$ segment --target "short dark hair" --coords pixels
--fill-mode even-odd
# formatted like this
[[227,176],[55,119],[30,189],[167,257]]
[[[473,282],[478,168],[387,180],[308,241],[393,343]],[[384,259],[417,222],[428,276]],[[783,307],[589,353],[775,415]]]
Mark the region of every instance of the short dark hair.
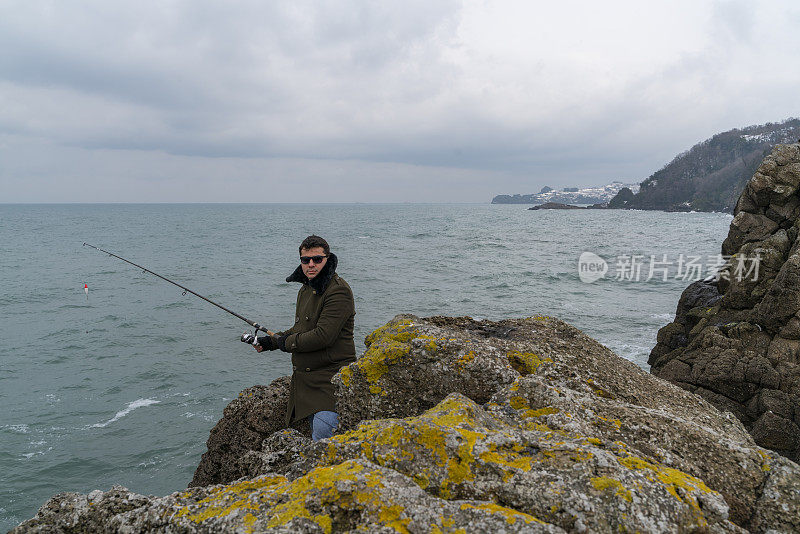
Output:
[[299,247],[299,253],[302,254],[302,249],[309,249],[319,247],[323,248],[325,255],[329,255],[330,251],[330,247],[326,240],[319,236],[315,235],[310,235],[303,240]]

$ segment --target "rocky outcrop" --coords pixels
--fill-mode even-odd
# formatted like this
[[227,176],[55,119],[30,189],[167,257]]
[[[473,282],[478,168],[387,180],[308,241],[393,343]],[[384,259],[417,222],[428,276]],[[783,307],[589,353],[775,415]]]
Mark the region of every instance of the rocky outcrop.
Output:
[[[795,532],[800,530],[800,467],[777,454],[758,447],[736,417],[717,410],[701,398],[650,375],[567,324],[552,318],[540,317],[494,322],[442,317],[426,318],[399,316],[369,336],[367,353],[334,377],[343,426],[332,438],[314,443],[293,428],[272,433],[254,448],[220,461],[238,463],[242,479],[222,485],[196,487],[164,497],[143,497],[118,487],[106,492],[57,495],[14,533],[66,531],[187,532],[334,532],[360,530],[388,532],[618,532]],[[257,404],[235,399],[239,410]]]
[[546,203],[528,208],[528,210],[536,210],[559,209],[586,209],[581,206],[577,206],[569,204],[554,202],[548,202]]
[[[509,339],[518,329],[517,321],[503,321],[495,323],[483,323],[459,318],[437,317],[426,319],[424,323],[430,330],[420,329],[420,320],[413,316],[400,315],[386,325],[376,330],[365,339],[367,350],[359,359],[336,375],[333,380],[337,388],[340,424],[343,429],[350,429],[363,420],[381,418],[415,416],[434,406],[451,393],[458,392],[481,404],[487,402],[500,389],[510,384],[522,373],[540,363],[535,356],[519,356],[510,361],[505,352],[489,343],[477,343],[473,351],[444,350],[448,345],[458,343],[458,337],[483,341]],[[454,334],[449,338],[443,337],[441,327]]]
[[778,145],[762,163],[739,198],[729,232],[722,246],[722,254],[730,257],[717,280],[694,282],[681,295],[674,321],[659,331],[657,344],[649,358],[653,373],[703,397],[719,408],[736,414],[759,445],[774,450],[795,461],[800,460],[800,238],[800,144]]
[[[222,417],[211,431],[207,444],[207,451],[202,457],[189,486],[205,486],[230,482],[248,474],[250,469],[247,463],[247,452],[258,449],[265,438],[284,428],[289,389],[289,377],[280,377],[268,386],[258,385],[243,390],[225,409]],[[299,422],[296,428],[310,438],[310,426]]]
[[625,208],[635,199],[635,195],[630,188],[625,187],[620,190],[615,197],[610,200],[607,205],[608,208],[615,209]]

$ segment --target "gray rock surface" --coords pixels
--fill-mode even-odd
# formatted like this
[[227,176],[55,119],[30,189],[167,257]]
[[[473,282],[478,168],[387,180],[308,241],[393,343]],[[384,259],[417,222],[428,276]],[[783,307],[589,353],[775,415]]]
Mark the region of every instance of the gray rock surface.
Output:
[[[276,431],[245,452],[218,461],[235,463],[243,478],[227,484],[198,487],[163,497],[144,497],[115,486],[110,492],[56,495],[35,516],[12,532],[341,532],[354,531],[399,532],[795,532],[800,530],[800,466],[757,445],[739,421],[699,397],[646,373],[566,323],[545,316],[493,322],[465,318],[420,318],[403,314],[369,336],[366,353],[334,378],[344,425],[334,437],[314,443],[294,428]],[[242,401],[226,417],[242,409],[268,406]],[[283,413],[277,401],[264,420]]]
[[[246,453],[259,448],[264,439],[284,427],[284,417],[288,403],[289,377],[280,377],[268,386],[258,385],[245,389],[225,409],[222,417],[211,431],[207,443],[207,451],[202,457],[189,486],[204,486],[234,481],[250,471]],[[296,427],[310,437],[310,427],[301,423]]]
[[[333,382],[337,387],[338,405],[341,429],[348,429],[365,419],[417,415],[434,406],[452,392],[458,392],[480,403],[486,402],[502,387],[511,383],[519,374],[527,362],[516,361],[494,345],[480,341],[513,337],[518,326],[517,321],[503,321],[496,323],[480,323],[467,318],[433,317],[422,323],[414,316],[400,315],[368,336],[365,341],[368,349],[358,360],[333,377]],[[480,344],[474,347],[481,350],[472,350],[473,339]],[[450,324],[456,328],[442,329]]]
[[[694,283],[685,290],[679,301],[675,320],[659,331],[657,344],[649,358],[652,373],[700,395],[719,408],[735,414],[752,434],[757,443],[797,462],[800,457],[800,238],[800,144],[777,146],[763,162],[747,185],[737,204],[728,235],[722,245],[722,255],[731,256],[717,281]],[[759,257],[757,272],[752,259]]]

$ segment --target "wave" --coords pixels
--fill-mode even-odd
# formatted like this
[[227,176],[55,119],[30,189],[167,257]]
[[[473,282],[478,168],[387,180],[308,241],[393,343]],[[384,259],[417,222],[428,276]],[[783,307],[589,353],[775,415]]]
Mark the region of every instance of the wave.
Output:
[[177,343],[183,341],[183,337],[177,337],[169,335],[164,334],[162,335],[158,335],[153,337],[154,341],[160,344]]
[[213,420],[213,416],[210,415],[205,413],[200,413],[186,412],[180,415],[188,419],[195,417],[199,417],[201,420],[205,421],[209,421],[209,422]]
[[0,305],[4,306],[7,305],[24,304],[45,303],[49,304],[52,300],[52,295],[46,294],[29,294],[14,296],[15,295],[0,297]]
[[41,450],[28,453],[23,453],[22,456],[27,459],[31,459],[33,457],[37,455],[43,455],[53,450],[53,446],[49,447],[45,450]]
[[104,423],[97,423],[90,426],[93,428],[103,428],[112,423],[124,417],[137,408],[159,403],[159,401],[152,399],[138,399],[130,403],[122,410],[116,413],[114,417]]
[[508,283],[505,282],[501,282],[501,283],[489,286],[488,285],[488,289],[492,290],[497,289],[507,289],[511,287]]
[[672,322],[676,316],[672,313],[663,313],[661,314],[650,314],[649,318],[656,320],[660,322]]
[[186,300],[180,300],[169,303],[153,307],[154,309],[161,310],[165,309],[170,310],[168,309],[183,308],[190,308],[193,306]]
[[21,434],[25,434],[29,433],[29,426],[26,424],[12,424],[10,425],[6,425],[0,426],[0,429],[7,429],[12,432]]

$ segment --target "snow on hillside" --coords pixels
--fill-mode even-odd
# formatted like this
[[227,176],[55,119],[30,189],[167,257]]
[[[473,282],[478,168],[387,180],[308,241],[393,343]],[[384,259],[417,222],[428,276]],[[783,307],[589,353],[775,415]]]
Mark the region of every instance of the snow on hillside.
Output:
[[567,188],[531,194],[498,195],[491,202],[497,204],[542,204],[548,202],[553,202],[569,204],[591,204],[608,202],[624,187],[631,189],[635,194],[639,189],[639,184],[614,181],[607,185],[582,188]]

